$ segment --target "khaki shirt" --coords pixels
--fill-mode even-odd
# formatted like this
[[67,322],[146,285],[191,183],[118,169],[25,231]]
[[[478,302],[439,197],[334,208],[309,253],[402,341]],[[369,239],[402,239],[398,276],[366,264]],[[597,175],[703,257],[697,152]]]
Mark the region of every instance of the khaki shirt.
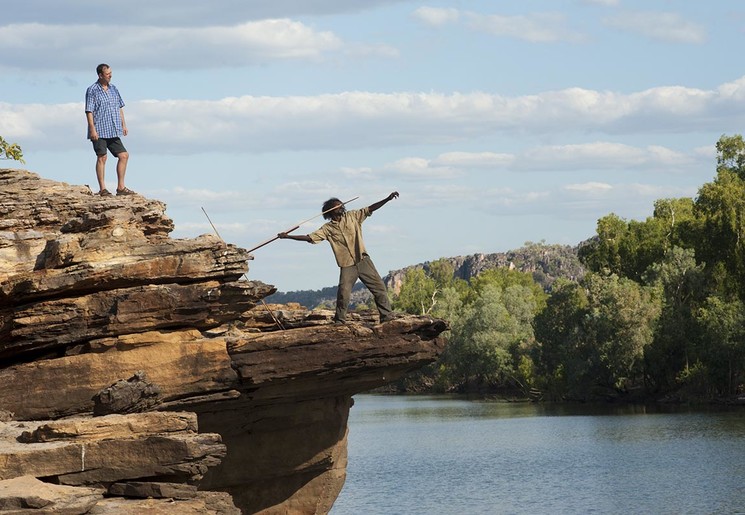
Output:
[[360,262],[366,252],[362,236],[362,222],[372,214],[366,206],[365,208],[346,212],[338,222],[331,220],[309,235],[313,244],[326,240],[330,243],[339,267],[345,267],[352,266]]

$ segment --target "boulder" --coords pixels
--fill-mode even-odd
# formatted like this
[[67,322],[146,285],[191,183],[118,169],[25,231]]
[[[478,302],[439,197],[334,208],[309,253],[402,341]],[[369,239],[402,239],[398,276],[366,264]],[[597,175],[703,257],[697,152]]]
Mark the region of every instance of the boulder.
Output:
[[10,515],[14,514],[29,513],[65,515],[80,515],[87,514],[98,502],[103,500],[103,493],[101,489],[55,485],[43,482],[32,476],[22,476],[11,479],[0,480],[0,512]]

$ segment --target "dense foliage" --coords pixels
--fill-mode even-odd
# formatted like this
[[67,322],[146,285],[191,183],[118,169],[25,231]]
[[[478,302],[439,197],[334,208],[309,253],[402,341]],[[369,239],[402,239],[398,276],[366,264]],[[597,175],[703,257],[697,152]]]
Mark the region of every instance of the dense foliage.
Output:
[[451,321],[447,348],[437,365],[429,370],[429,381],[438,389],[466,391],[512,389],[556,399],[630,398],[703,399],[726,398],[743,393],[745,382],[745,141],[738,135],[722,137],[717,144],[717,167],[715,180],[700,187],[697,198],[659,199],[651,216],[643,221],[627,221],[612,213],[598,220],[596,236],[579,247],[579,258],[589,272],[582,277],[556,280],[547,295],[530,274],[502,268],[486,271],[468,281],[455,279],[445,260],[428,269],[407,270],[399,295],[394,300],[395,308],[417,314],[430,313]]

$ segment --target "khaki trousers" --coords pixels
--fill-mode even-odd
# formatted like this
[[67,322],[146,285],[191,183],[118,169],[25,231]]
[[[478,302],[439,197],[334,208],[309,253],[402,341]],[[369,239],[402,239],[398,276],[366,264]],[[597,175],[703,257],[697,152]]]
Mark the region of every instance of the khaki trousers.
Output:
[[360,262],[355,265],[340,268],[340,275],[337,293],[337,298],[335,320],[340,321],[345,321],[352,289],[357,280],[359,278],[372,294],[379,312],[381,319],[392,312],[385,285],[369,256],[365,254]]

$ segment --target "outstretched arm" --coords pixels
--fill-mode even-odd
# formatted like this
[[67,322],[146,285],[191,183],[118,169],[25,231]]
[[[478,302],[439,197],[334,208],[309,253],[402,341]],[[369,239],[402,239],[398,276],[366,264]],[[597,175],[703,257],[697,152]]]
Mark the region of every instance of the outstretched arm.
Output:
[[399,197],[399,193],[394,191],[387,197],[373,204],[371,204],[368,208],[371,213],[375,211],[384,205],[391,200],[395,198]]
[[309,235],[293,235],[289,234],[286,232],[280,232],[282,233],[278,233],[277,237],[280,239],[290,239],[298,241],[304,241],[309,243],[313,243]]

